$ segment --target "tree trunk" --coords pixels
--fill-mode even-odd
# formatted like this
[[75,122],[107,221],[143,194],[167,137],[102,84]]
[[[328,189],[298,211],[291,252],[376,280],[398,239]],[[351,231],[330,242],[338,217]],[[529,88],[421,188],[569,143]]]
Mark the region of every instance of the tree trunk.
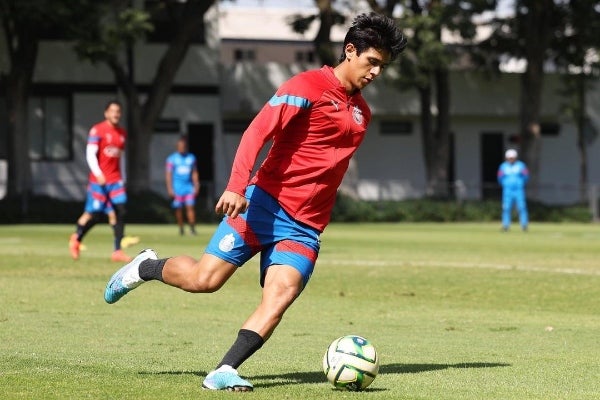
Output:
[[334,51],[330,37],[331,28],[334,24],[334,10],[332,9],[331,0],[316,0],[317,7],[319,8],[319,15],[320,25],[317,34],[313,40],[314,47],[321,62],[326,65],[333,66],[337,65],[338,58]]
[[531,198],[538,198],[539,172],[539,163],[541,148],[541,128],[539,123],[539,119],[541,103],[541,91],[543,83],[543,75],[533,71],[528,70],[521,78],[520,132],[521,158],[526,164],[530,172],[529,188],[528,193]]
[[579,107],[578,110],[578,114],[576,118],[577,122],[577,145],[579,156],[579,168],[580,172],[579,177],[579,200],[582,204],[586,202],[588,189],[587,156],[587,145],[585,135],[585,129],[587,129],[586,112],[586,104],[585,91],[586,77],[583,73],[575,78],[577,81],[576,87]]
[[191,0],[186,3],[184,15],[176,36],[161,59],[156,74],[145,102],[141,104],[137,91],[126,76],[116,76],[124,73],[122,68],[113,67],[117,81],[126,94],[129,106],[129,110],[133,115],[129,117],[132,124],[129,128],[129,140],[127,160],[128,164],[128,190],[134,193],[150,189],[150,146],[155,123],[159,119],[172,87],[175,76],[189,48],[192,37],[198,27],[198,16],[205,14],[212,4],[212,1]]
[[432,165],[431,180],[428,184],[433,197],[446,198],[449,194],[448,176],[449,154],[450,118],[449,112],[450,104],[450,92],[449,73],[447,69],[439,68],[435,72],[436,96],[436,101],[438,113],[434,135],[434,157],[432,161]]
[[555,6],[553,0],[527,0],[528,12],[524,17],[523,26],[525,45],[525,57],[527,61],[527,67],[521,78],[520,99],[520,118],[521,158],[528,166],[530,173],[530,178],[528,194],[533,198],[538,198],[541,143],[541,137],[540,118],[544,72],[543,67],[545,59],[545,54],[548,47],[550,35],[550,21]]
[[432,98],[432,91],[430,86],[418,87],[420,103],[420,114],[422,137],[422,142],[426,173],[426,183],[425,194],[428,196],[434,196],[434,191],[432,185],[434,181],[434,172],[436,168],[435,141],[435,136],[433,130],[433,124],[431,112]]
[[29,155],[29,133],[27,125],[28,117],[28,99],[38,48],[38,42],[30,29],[22,29],[18,32],[17,47],[11,50],[11,64],[7,82],[7,90],[6,97],[9,120],[8,127],[8,144],[9,148],[8,157],[8,197],[21,197],[22,210],[23,214],[27,214],[28,202],[28,197],[33,190],[31,166]]

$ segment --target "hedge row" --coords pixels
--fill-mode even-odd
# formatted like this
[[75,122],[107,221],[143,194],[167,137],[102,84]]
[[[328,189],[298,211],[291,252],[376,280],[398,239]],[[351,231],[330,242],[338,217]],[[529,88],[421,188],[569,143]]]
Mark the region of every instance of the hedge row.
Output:
[[[447,200],[418,199],[414,200],[368,202],[355,200],[347,196],[339,194],[332,216],[332,221],[343,222],[481,222],[500,221],[501,205],[500,201],[469,201],[459,202]],[[552,206],[537,202],[528,201],[528,209],[531,221],[544,222],[589,222],[593,219],[589,208],[583,205],[561,206]]]
[[[332,215],[332,221],[337,222],[485,222],[500,220],[501,207],[499,201],[467,201],[460,203],[455,201],[422,199],[414,200],[369,202],[355,200],[345,195],[339,194]],[[83,202],[64,201],[42,196],[33,196],[25,203],[20,199],[5,199],[0,202],[0,223],[74,223],[83,210]],[[167,200],[152,192],[129,195],[127,221],[131,223],[174,223],[173,213]],[[591,211],[585,205],[561,206],[552,206],[530,201],[528,205],[531,220],[541,222],[591,222]],[[197,209],[198,222],[215,222],[220,220],[212,211],[212,205],[198,204]]]

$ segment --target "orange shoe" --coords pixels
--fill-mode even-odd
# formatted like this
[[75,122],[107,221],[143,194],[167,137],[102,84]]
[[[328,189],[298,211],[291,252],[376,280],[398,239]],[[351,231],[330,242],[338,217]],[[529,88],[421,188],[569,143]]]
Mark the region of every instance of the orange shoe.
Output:
[[124,252],[121,250],[116,250],[112,253],[111,257],[111,261],[116,262],[125,262],[127,263],[133,260],[133,258],[129,256]]
[[77,235],[78,234],[74,233],[70,236],[69,243],[69,250],[71,255],[74,260],[78,260],[79,259],[80,251],[80,243],[77,239]]

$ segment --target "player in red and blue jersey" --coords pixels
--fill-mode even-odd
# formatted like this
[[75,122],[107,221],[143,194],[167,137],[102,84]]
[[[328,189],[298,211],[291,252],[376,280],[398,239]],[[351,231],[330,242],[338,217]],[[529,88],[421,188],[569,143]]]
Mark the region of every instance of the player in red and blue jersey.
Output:
[[529,222],[528,212],[526,200],[525,187],[529,179],[529,172],[525,163],[517,159],[519,153],[514,149],[508,149],[505,153],[505,160],[499,167],[497,174],[498,181],[502,187],[502,228],[504,232],[510,230],[512,210],[515,204],[518,212],[520,224],[523,231],[527,231]]
[[173,199],[171,205],[175,212],[176,219],[179,229],[180,235],[184,235],[184,222],[183,209],[185,206],[187,221],[192,235],[196,235],[195,226],[196,219],[195,214],[195,201],[200,189],[200,183],[195,154],[188,152],[188,146],[187,137],[181,136],[178,140],[176,145],[177,151],[169,155],[166,160],[165,171],[165,179],[168,195]]
[[[328,66],[298,74],[283,84],[257,115],[242,136],[234,161],[228,185],[216,205],[216,212],[225,215],[199,261],[186,255],[160,259],[152,249],[146,249],[111,277],[105,289],[105,301],[113,304],[134,288],[149,280],[158,280],[189,292],[208,293],[216,291],[249,259],[260,252],[260,283],[263,289],[261,303],[243,324],[234,343],[216,368],[205,377],[202,386],[207,389],[245,391],[253,390],[252,384],[238,375],[237,368],[269,339],[288,308],[301,293],[310,279],[320,248],[319,236],[329,222],[337,191],[351,159],[364,137],[372,114],[360,91],[380,75],[384,67],[399,55],[406,45],[406,40],[393,19],[376,14],[361,14],[355,19],[346,36],[339,64],[334,68]],[[266,158],[255,174],[251,176],[259,151],[268,143],[272,143]]]
[[104,213],[108,216],[109,223],[113,229],[114,239],[114,250],[111,256],[111,260],[117,262],[128,262],[132,260],[121,248],[121,241],[124,235],[124,220],[127,197],[123,179],[121,164],[123,160],[122,156],[124,152],[127,135],[126,130],[118,125],[121,118],[121,106],[119,102],[113,100],[108,102],[104,111],[105,120],[93,126],[89,132],[86,150],[86,160],[90,169],[86,200],[84,211],[77,221],[76,232],[70,236],[69,247],[72,258],[76,260],[79,258],[81,242],[86,234],[93,226],[102,220]]

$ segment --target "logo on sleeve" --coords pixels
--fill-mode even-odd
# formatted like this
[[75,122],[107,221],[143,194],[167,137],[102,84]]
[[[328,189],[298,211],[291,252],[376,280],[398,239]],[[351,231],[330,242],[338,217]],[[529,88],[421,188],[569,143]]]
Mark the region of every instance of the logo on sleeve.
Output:
[[357,106],[355,105],[353,108],[352,114],[354,122],[362,126],[364,121],[363,115],[361,109]]

